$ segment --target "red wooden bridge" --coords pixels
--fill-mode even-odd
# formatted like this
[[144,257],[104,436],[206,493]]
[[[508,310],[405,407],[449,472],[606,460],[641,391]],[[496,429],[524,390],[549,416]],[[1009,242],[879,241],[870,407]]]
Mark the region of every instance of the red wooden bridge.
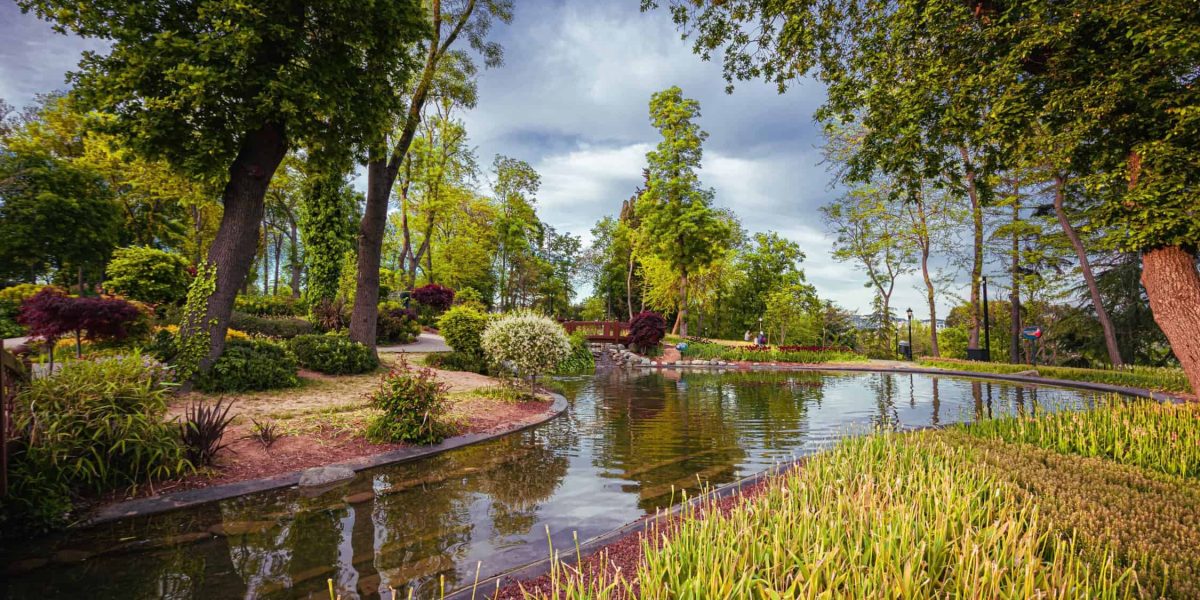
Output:
[[628,344],[629,340],[629,323],[614,321],[560,321],[569,335],[579,331],[585,334],[589,342],[599,342]]

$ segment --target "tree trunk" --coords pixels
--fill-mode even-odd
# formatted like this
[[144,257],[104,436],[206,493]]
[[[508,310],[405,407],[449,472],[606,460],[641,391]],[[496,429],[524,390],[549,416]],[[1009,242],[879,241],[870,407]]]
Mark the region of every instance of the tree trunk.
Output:
[[298,227],[294,219],[290,222],[289,239],[289,255],[291,263],[291,268],[290,285],[292,297],[298,299],[301,295],[301,276],[302,262],[299,256]]
[[1068,220],[1064,207],[1065,178],[1061,175],[1055,175],[1055,186],[1054,207],[1059,222],[1070,241],[1079,260],[1082,273],[1088,288],[1097,316],[1102,328],[1105,343],[1111,364],[1115,367],[1120,367],[1124,364],[1121,358],[1115,335],[1115,330],[1108,313],[1104,306],[1086,251],[1078,234]]
[[1020,199],[1019,192],[1014,184],[1014,191],[1015,197],[1012,214],[1013,230],[1011,246],[1011,282],[1010,305],[1010,362],[1015,364],[1021,362],[1020,350],[1021,340],[1020,334],[1021,330],[1020,307],[1020,275],[1019,266],[1020,258],[1019,237],[1016,225],[1020,220]]
[[357,272],[355,298],[349,330],[349,338],[366,346],[375,354],[381,255],[383,240],[386,228],[388,202],[393,180],[389,175],[386,162],[373,157],[368,163],[367,201],[357,240]]
[[687,321],[688,281],[688,276],[686,270],[682,274],[680,285],[679,335],[686,338],[688,335]]
[[1195,254],[1178,246],[1165,246],[1144,252],[1142,256],[1143,266],[1141,280],[1147,292],[1155,321],[1169,340],[1171,347],[1189,379],[1193,392],[1200,392],[1200,274],[1197,270]]
[[930,319],[930,329],[931,357],[940,357],[938,341],[935,290],[928,268],[929,252],[928,245],[922,248],[921,261],[921,266],[923,278],[926,287],[927,297]]
[[216,268],[216,285],[214,293],[209,297],[203,322],[209,324],[209,353],[198,365],[201,372],[207,371],[224,350],[226,332],[237,292],[247,280],[256,254],[259,235],[258,229],[264,212],[264,198],[271,178],[287,152],[288,144],[284,127],[278,123],[268,123],[245,136],[238,154],[230,168],[229,178],[222,195],[224,208],[221,223],[208,253],[207,263]]
[[269,280],[270,274],[270,256],[269,227],[268,222],[264,214],[260,236],[262,251],[263,283],[262,294],[267,296],[270,292],[270,284]]
[[632,299],[632,283],[635,264],[634,252],[631,249],[629,259],[626,280],[626,295],[629,319],[632,321],[634,315]]
[[970,163],[970,157],[966,146],[960,146],[959,151],[963,162],[968,194],[971,206],[973,222],[973,251],[969,305],[970,327],[967,347],[971,349],[979,349],[980,327],[980,286],[983,264],[983,247],[984,241],[983,212],[976,185],[976,174]]
[[356,294],[350,328],[350,338],[366,345],[374,352],[379,290],[379,272],[389,199],[394,182],[411,146],[440,60],[447,52],[465,26],[475,7],[475,0],[470,0],[444,41],[442,41],[442,14],[440,0],[433,0],[431,7],[433,26],[425,62],[420,79],[410,98],[400,135],[391,151],[390,157],[384,156],[377,150],[372,150],[368,159],[368,186],[366,206],[360,227]]

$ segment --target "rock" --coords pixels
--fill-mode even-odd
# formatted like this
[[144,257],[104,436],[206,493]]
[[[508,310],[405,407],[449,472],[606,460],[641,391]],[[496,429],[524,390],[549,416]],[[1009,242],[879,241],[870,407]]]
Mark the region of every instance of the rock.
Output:
[[300,487],[308,487],[310,488],[327,486],[345,481],[349,481],[355,477],[355,472],[351,469],[344,467],[326,466],[307,469],[302,474],[299,483]]
[[626,350],[626,346],[623,344],[617,344],[616,347],[617,349],[622,351]]
[[640,365],[644,366],[648,366],[652,364],[652,361],[648,358],[643,357],[640,361]]

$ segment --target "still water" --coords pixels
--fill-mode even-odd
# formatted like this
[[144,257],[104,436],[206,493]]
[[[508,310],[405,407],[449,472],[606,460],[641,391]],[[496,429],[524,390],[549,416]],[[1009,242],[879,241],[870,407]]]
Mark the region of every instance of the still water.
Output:
[[478,568],[482,578],[546,557],[548,528],[557,548],[570,548],[574,531],[582,541],[669,505],[681,490],[728,483],[828,446],[840,437],[876,428],[904,429],[1091,402],[1091,393],[952,378],[890,373],[849,374],[802,372],[711,373],[603,370],[595,375],[561,380],[570,405],[565,415],[536,428],[415,462],[365,471],[351,484],[312,498],[290,488],[148,517],[120,521],[3,550],[3,565],[23,560],[24,573],[10,572],[4,592],[7,598],[139,599],[144,598],[327,598],[326,581],[331,578],[344,600],[377,598],[390,587],[418,598],[437,597],[443,580],[447,591],[472,585]]

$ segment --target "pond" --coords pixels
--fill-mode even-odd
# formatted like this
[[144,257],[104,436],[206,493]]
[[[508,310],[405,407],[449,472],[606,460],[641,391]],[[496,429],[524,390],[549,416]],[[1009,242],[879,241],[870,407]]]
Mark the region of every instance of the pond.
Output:
[[695,371],[601,370],[594,376],[561,379],[570,406],[564,415],[536,428],[418,461],[365,471],[351,484],[312,498],[287,488],[152,516],[118,521],[3,550],[3,565],[25,560],[23,573],[8,576],[7,598],[328,598],[325,581],[332,578],[343,600],[388,597],[389,586],[423,599],[471,585],[478,571],[484,578],[546,557],[547,529],[557,548],[571,548],[573,532],[583,541],[633,521],[679,499],[680,491],[728,483],[827,447],[840,437],[881,427],[896,430],[971,420],[977,417],[1089,404],[1092,393],[966,379],[891,373],[765,372],[708,373]]

